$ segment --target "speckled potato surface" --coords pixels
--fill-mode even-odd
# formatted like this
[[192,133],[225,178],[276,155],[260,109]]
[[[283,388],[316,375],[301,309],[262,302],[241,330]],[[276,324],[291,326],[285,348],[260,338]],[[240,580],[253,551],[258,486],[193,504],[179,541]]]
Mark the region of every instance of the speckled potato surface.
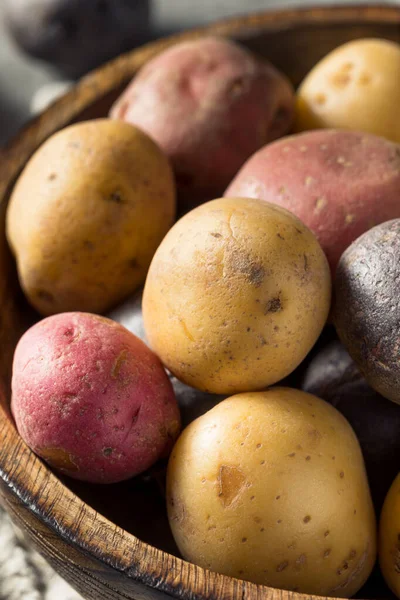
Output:
[[381,570],[387,584],[395,595],[400,598],[400,473],[394,481],[387,495],[382,512],[380,521],[379,538],[379,561]]
[[360,235],[375,225],[400,216],[400,146],[373,135],[355,131],[324,130],[294,135],[268,145],[252,156],[239,172],[227,190],[224,196],[248,196],[272,202],[291,211],[314,232],[327,256],[333,274],[343,251]]
[[167,505],[170,524],[179,549],[186,559],[203,567],[235,577],[278,588],[307,593],[349,598],[359,590],[370,574],[376,558],[376,524],[361,452],[356,436],[347,422],[333,407],[312,395],[288,388],[272,388],[265,392],[240,394],[224,401],[184,430],[171,453],[167,476]]
[[389,399],[400,404],[400,363],[399,359],[400,333],[400,219],[394,219],[371,229],[355,241],[343,255],[339,263],[335,283],[335,302],[333,317],[337,332],[341,340],[371,386],[379,393]]
[[294,91],[288,79],[267,61],[255,56],[244,47],[224,38],[206,37],[191,41],[179,43],[166,50],[148,62],[135,77],[130,85],[111,109],[111,116],[137,125],[157,142],[171,160],[174,168],[179,189],[184,193],[203,201],[221,195],[231,179],[248,157],[266,143],[287,133],[291,126],[294,114]]
[[140,131],[128,124],[108,119],[102,119],[75,124],[57,133],[41,146],[28,163],[18,180],[11,196],[7,216],[7,237],[16,259],[21,286],[31,304],[43,315],[75,310],[103,313],[131,293],[143,283],[154,252],[174,220],[175,210],[175,190],[172,171],[167,159],[153,141]]
[[117,323],[99,316],[85,313],[63,313],[40,321],[25,333],[19,341],[14,356],[12,382],[12,411],[19,433],[32,450],[54,467],[74,478],[100,483],[118,482],[143,472],[160,458],[167,457],[180,430],[180,416],[172,386],[159,360],[144,343]]
[[319,128],[337,128],[359,130],[379,135],[400,144],[400,122],[397,109],[400,104],[400,44],[381,39],[360,39],[344,44],[333,51],[313,67],[299,88],[297,98],[295,130],[300,131]]
[[261,389],[282,379],[294,370],[304,358],[317,339],[325,323],[330,306],[330,274],[326,258],[314,236],[296,217],[279,207],[257,200],[238,198],[213,200],[193,210],[176,223],[164,239],[157,251],[150,267],[143,294],[143,314],[146,333],[150,345],[169,370],[184,383],[207,392],[225,394]]

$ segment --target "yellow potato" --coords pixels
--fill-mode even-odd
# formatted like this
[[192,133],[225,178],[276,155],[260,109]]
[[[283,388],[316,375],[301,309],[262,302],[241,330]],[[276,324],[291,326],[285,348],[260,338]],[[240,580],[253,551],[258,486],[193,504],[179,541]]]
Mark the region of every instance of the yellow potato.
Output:
[[273,388],[265,392],[241,394],[227,399],[188,426],[181,435],[170,457],[167,476],[167,503],[169,520],[175,540],[183,556],[191,562],[221,573],[273,587],[307,593],[349,598],[359,590],[369,576],[376,558],[376,524],[362,455],[356,436],[345,418],[330,405],[312,395],[287,388]]
[[284,378],[300,364],[317,339],[325,323],[330,305],[331,282],[327,259],[313,234],[290,212],[261,200],[238,198],[225,198],[206,203],[187,214],[171,229],[158,249],[150,267],[143,296],[143,312],[146,334],[151,346],[171,372],[188,385],[209,392],[223,394],[262,389]]
[[173,221],[175,212],[175,189],[172,171],[167,159],[155,143],[141,131],[126,123],[103,119],[75,124],[55,134],[34,154],[18,180],[11,197],[7,215],[7,237],[16,258],[21,286],[32,305],[43,315],[66,311],[104,312],[137,288],[142,284],[154,252]]
[[388,493],[382,510],[380,522],[379,541],[379,559],[381,570],[387,584],[396,596],[400,598],[400,473],[394,481]]
[[319,128],[338,128],[359,130],[372,133],[400,143],[400,120],[399,116],[400,96],[400,45],[386,40],[376,39],[363,39],[347,43],[334,50],[318,63],[305,78],[298,91],[297,98],[297,112],[295,130],[300,131]]

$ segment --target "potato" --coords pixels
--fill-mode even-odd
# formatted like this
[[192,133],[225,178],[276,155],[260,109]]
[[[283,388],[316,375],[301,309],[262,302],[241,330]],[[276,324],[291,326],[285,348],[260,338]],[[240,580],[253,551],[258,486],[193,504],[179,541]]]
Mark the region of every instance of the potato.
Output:
[[380,519],[379,540],[379,560],[381,570],[387,584],[395,595],[400,598],[400,473],[394,481],[387,495]]
[[145,470],[163,456],[167,456],[180,429],[180,416],[172,387],[159,360],[142,342],[123,327],[106,318],[84,313],[64,313],[40,321],[23,335],[16,348],[13,365],[12,386],[12,410],[19,433],[32,450],[54,467],[75,478],[100,483],[111,483],[127,479]]
[[297,95],[295,130],[300,131],[319,128],[331,128],[352,129],[372,133],[400,143],[400,121],[397,108],[400,104],[400,44],[381,39],[360,39],[344,44],[329,54],[316,65],[307,76],[299,88]]
[[355,435],[348,423],[333,407],[312,395],[288,388],[272,388],[265,392],[241,394],[227,399],[184,430],[171,453],[167,475],[167,503],[169,519],[174,537],[184,558],[200,566],[232,576],[277,588],[315,594],[349,598],[359,590],[371,572],[376,557],[376,536],[375,519],[361,452]]
[[16,257],[20,283],[30,303],[43,315],[76,310],[103,313],[131,293],[143,283],[154,252],[173,221],[175,213],[175,191],[172,171],[166,158],[155,144],[144,134],[129,124],[106,119],[75,124],[55,134],[34,154],[22,173],[13,191],[7,213],[7,234],[10,245]]
[[373,500],[376,511],[379,515],[388,489],[399,470],[400,442],[400,407],[382,397],[370,387],[341,343],[336,340],[323,347],[310,363],[305,373],[301,386],[304,391],[311,393],[329,402],[345,416],[357,435],[364,457]]
[[154,139],[171,159],[180,191],[190,197],[192,201],[210,199],[221,195],[233,176],[249,156],[266,143],[283,135],[291,128],[294,110],[294,92],[289,80],[269,63],[254,56],[247,49],[225,39],[208,37],[177,44],[157,56],[145,65],[113,107],[110,114],[113,118],[122,119],[140,127]]
[[400,363],[399,359],[400,337],[400,297],[399,293],[400,271],[400,219],[394,219],[370,230],[355,241],[343,255],[339,263],[335,283],[335,292],[336,298],[333,316],[338,335],[370,385],[383,396],[400,404]]
[[374,225],[396,217],[400,217],[400,146],[369,134],[331,130],[325,130],[295,135],[278,141],[262,149],[247,162],[227,190],[224,196],[245,196],[263,199],[281,206],[291,211],[314,232],[327,256],[333,273],[344,250],[359,236]]
[[313,234],[295,217],[283,209],[261,201],[243,198],[216,199],[195,209],[178,221],[164,239],[157,251],[150,267],[143,294],[143,314],[146,334],[151,346],[167,368],[180,380],[191,386],[210,393],[224,394],[261,389],[282,379],[297,367],[316,341],[324,325],[329,311],[331,283],[327,261]]

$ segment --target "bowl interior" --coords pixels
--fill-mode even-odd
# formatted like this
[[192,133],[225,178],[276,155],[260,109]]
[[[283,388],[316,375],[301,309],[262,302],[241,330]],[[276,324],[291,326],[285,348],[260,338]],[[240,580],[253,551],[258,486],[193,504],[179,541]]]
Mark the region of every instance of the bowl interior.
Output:
[[[239,28],[230,37],[239,41],[255,52],[269,60],[288,75],[296,86],[316,62],[335,47],[347,41],[364,37],[380,37],[400,42],[400,29],[398,24],[376,20],[364,21],[358,18],[355,10],[353,19],[335,22],[322,19],[300,22],[288,19],[285,27],[272,23],[267,30],[262,26],[252,25],[250,20],[247,26]],[[108,486],[95,486],[60,477],[66,486],[97,511],[144,542],[174,555],[180,556],[168,526],[163,492],[164,476],[164,465],[158,465],[148,474],[119,484]],[[0,297],[4,300],[0,314],[0,329],[6,331],[3,345],[9,349],[9,359],[0,363],[0,372],[6,391],[5,398],[10,399],[9,389],[12,349],[21,333],[40,317],[27,304],[19,287],[14,263],[6,246],[4,235],[4,217],[7,198],[12,187],[12,180],[4,191],[1,209],[2,226],[0,233],[0,272],[5,275],[0,286],[7,286],[7,291],[1,290]],[[91,102],[65,122],[73,122],[107,116],[108,110],[129,81],[135,70],[134,65],[130,73],[126,72],[112,89],[99,93],[95,101]],[[388,598],[392,596],[377,570],[357,597],[362,598]],[[220,31],[224,34],[224,24]]]

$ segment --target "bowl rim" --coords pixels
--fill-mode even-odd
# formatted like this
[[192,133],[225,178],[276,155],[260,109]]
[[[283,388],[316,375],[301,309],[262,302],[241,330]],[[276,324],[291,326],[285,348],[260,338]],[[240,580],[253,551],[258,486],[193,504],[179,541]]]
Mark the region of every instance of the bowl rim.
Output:
[[[282,594],[290,594],[291,600],[307,600],[320,597],[294,592],[288,592],[237,579],[204,569],[149,545],[110,521],[88,505],[65,486],[29,448],[18,435],[8,411],[0,404],[0,475],[2,486],[46,526],[70,545],[150,589],[155,589],[180,600],[213,599],[220,595],[235,600],[267,598],[271,600],[282,600]],[[120,56],[82,78],[74,87],[21,130],[0,152],[0,202],[3,207],[13,183],[32,154],[50,135],[69,124],[96,101],[126,82],[148,60],[161,51],[179,41],[195,39],[206,34],[228,36],[240,31],[253,32],[294,27],[301,24],[325,22],[328,15],[336,24],[347,23],[362,18],[364,22],[400,24],[400,5],[391,3],[374,4],[338,5],[270,10],[226,19],[195,29],[152,42]],[[12,502],[5,498],[9,512],[15,512]],[[42,492],[50,487],[52,496]]]

